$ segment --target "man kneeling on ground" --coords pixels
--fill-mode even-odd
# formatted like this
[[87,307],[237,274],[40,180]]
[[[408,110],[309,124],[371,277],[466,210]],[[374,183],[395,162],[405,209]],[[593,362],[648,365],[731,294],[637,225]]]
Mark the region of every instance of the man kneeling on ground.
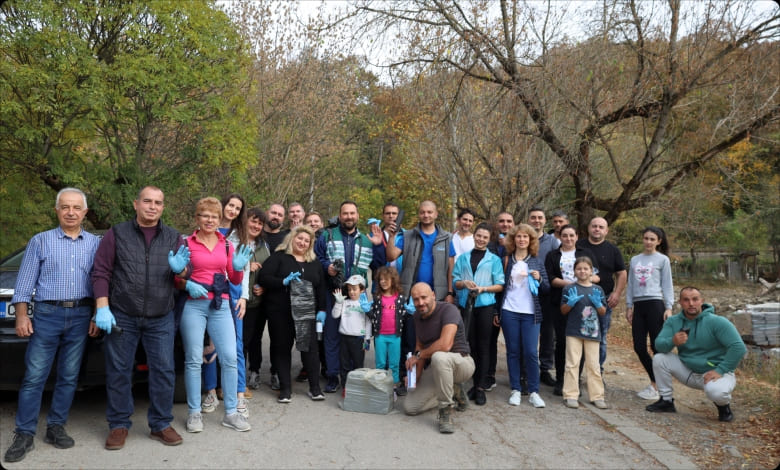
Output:
[[414,285],[411,290],[411,296],[415,307],[414,322],[416,334],[415,354],[406,361],[406,369],[411,372],[416,365],[417,386],[415,390],[406,396],[403,406],[405,414],[416,415],[438,405],[439,432],[451,434],[454,430],[451,419],[451,408],[456,404],[459,411],[465,410],[468,405],[468,400],[461,384],[469,379],[474,373],[475,366],[465,334],[462,318],[458,309],[455,305],[445,302],[437,302],[433,291],[428,284],[421,282]]
[[[717,407],[720,421],[730,422],[734,419],[730,408],[731,394],[736,384],[734,371],[746,352],[746,348],[735,326],[728,319],[716,315],[712,305],[703,303],[703,296],[697,287],[688,286],[681,289],[679,302],[683,311],[667,319],[655,342],[657,353],[653,359],[653,368],[660,397],[658,401],[646,407],[647,411],[656,412],[675,412],[672,385],[672,376],[688,387],[704,390],[708,398],[714,402]],[[679,354],[670,353],[676,345]]]

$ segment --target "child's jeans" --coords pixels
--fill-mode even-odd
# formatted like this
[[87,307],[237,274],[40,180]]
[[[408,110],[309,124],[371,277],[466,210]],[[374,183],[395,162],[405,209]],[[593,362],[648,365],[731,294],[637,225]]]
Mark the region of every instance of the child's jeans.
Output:
[[393,375],[394,384],[400,382],[399,366],[401,351],[401,336],[394,335],[378,335],[375,339],[375,353],[376,369],[380,369],[384,370],[389,368]]

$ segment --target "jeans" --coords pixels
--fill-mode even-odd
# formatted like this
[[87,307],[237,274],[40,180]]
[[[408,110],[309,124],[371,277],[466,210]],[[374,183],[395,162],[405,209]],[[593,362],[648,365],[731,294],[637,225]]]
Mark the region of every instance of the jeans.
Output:
[[35,311],[32,321],[34,332],[29,341],[25,356],[25,375],[19,391],[18,405],[16,417],[16,432],[35,436],[41,404],[42,393],[58,350],[57,377],[51,405],[47,417],[47,426],[55,424],[65,425],[76,388],[84,350],[86,345],[92,308],[88,306],[75,308],[64,308],[38,302],[35,306]]
[[[539,388],[538,345],[540,330],[540,324],[534,323],[534,314],[515,313],[502,308],[501,324],[504,334],[507,352],[507,364],[511,389],[521,391],[521,376],[522,366],[525,365],[529,393],[538,392]],[[521,353],[524,363],[521,365]]]
[[393,379],[395,383],[400,382],[399,365],[401,346],[401,340],[400,336],[392,334],[390,335],[379,335],[375,337],[375,360],[377,369],[390,369],[393,375]]
[[[340,373],[340,347],[341,335],[339,332],[340,322],[341,318],[334,318],[331,313],[332,311],[332,296],[329,294],[329,307],[323,327],[323,332],[325,355],[326,375],[329,377],[338,377]],[[318,371],[308,371],[309,375]]]
[[598,318],[600,325],[601,336],[599,352],[599,361],[600,367],[603,372],[603,365],[606,359],[607,351],[607,334],[611,325],[612,308],[607,306],[606,313],[602,316],[598,316]]
[[210,300],[188,299],[182,314],[180,331],[183,342],[185,361],[185,382],[189,414],[201,413],[201,370],[204,335],[207,330],[215,345],[218,359],[221,369],[221,377],[225,410],[226,415],[235,413],[237,405],[237,380],[236,333],[228,302],[223,302],[219,310],[210,309]]
[[[242,393],[246,391],[246,372],[243,345],[243,320],[238,318],[234,309],[232,310],[236,336],[237,375],[237,389],[238,393]],[[202,372],[203,384],[206,391],[211,390],[217,387],[217,361],[209,363],[202,364]]]
[[137,347],[140,339],[146,353],[149,370],[149,407],[147,415],[148,425],[152,432],[158,432],[168,427],[173,419],[172,411],[175,382],[174,354],[175,324],[173,312],[154,318],[130,316],[115,310],[114,313],[117,326],[124,330],[121,334],[114,332],[106,336],[104,341],[106,365],[107,419],[110,429],[121,428],[129,429],[132,425],[130,418],[134,411],[132,392],[132,377]]

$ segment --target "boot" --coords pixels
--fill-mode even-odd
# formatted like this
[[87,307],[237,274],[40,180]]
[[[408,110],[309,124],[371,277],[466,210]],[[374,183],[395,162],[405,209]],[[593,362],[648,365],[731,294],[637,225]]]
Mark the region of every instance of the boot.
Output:
[[439,424],[439,429],[440,433],[449,434],[454,432],[454,427],[451,418],[451,407],[448,406],[446,407],[439,408],[438,418]]
[[730,404],[722,405],[716,405],[718,412],[719,416],[718,417],[719,421],[726,422],[730,422],[735,418],[730,408]]

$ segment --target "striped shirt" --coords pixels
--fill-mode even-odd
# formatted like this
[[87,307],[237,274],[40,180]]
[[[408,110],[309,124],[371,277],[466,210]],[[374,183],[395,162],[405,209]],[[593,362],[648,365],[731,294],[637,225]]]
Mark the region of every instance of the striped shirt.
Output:
[[90,279],[94,258],[99,242],[98,237],[82,229],[80,234],[74,239],[66,235],[60,226],[51,230],[39,233],[32,237],[25,251],[16,283],[12,303],[28,303],[34,297],[36,301],[56,301],[75,300],[93,297],[92,285]]

